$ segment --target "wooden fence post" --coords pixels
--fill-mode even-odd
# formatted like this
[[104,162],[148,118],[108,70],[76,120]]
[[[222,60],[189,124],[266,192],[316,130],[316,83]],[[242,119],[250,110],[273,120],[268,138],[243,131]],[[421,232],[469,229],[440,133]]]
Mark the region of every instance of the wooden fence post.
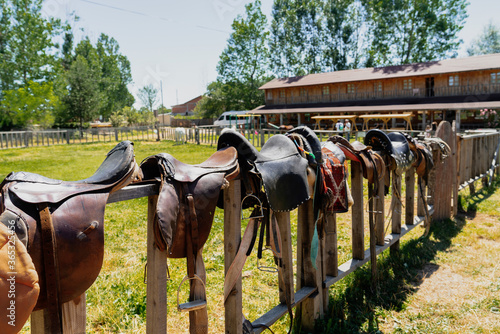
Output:
[[301,321],[301,328],[303,331],[310,332],[314,331],[314,322],[316,318],[324,316],[323,303],[323,285],[322,276],[320,271],[322,263],[322,255],[319,250],[316,260],[316,265],[317,269],[314,268],[311,258],[311,242],[313,238],[315,224],[315,220],[313,208],[313,200],[309,200],[298,207],[297,230],[297,289],[307,286],[316,288],[318,292],[303,301],[297,308],[297,314]]
[[[337,229],[336,216],[334,213],[326,212],[325,215],[325,236],[323,240],[320,239],[321,245],[324,249],[322,256],[324,256],[324,260],[322,264],[322,277],[321,281],[323,282],[326,280],[326,276],[330,276],[334,277],[338,276],[338,254]],[[328,309],[329,299],[328,288],[325,288],[323,292],[323,309],[325,313]]]
[[415,168],[410,166],[410,169],[406,171],[405,176],[405,185],[406,189],[405,202],[405,225],[414,225],[414,212],[415,190]]
[[[397,175],[393,170],[392,175],[392,180],[393,178],[392,187],[393,187],[392,192],[393,211],[392,212],[392,234],[400,234],[401,232],[402,203],[401,182],[401,176]],[[400,243],[398,239],[390,248],[392,254],[400,250]]]
[[[293,257],[292,248],[290,217],[290,212],[274,212],[280,231],[282,243],[282,269],[280,274],[279,272],[279,288],[280,302],[284,304],[287,302],[285,293],[287,285],[289,289],[288,293],[290,297],[289,303],[293,304],[295,300],[294,291]],[[299,266],[299,261],[297,258],[297,266]],[[299,240],[297,240],[297,244],[299,244]],[[297,257],[299,252],[297,249]]]
[[[384,179],[380,179],[378,186],[378,194],[374,194],[375,227],[376,245],[383,246],[385,243],[384,238],[385,240],[384,221],[385,216],[384,197]],[[385,173],[390,173],[387,169]]]
[[365,211],[363,200],[363,178],[361,166],[360,162],[351,161],[351,192],[354,202],[354,203],[351,209],[352,225],[352,253],[353,259],[364,260],[364,209]]
[[[86,333],[86,303],[85,292],[81,296],[72,301],[62,304],[61,308],[62,312],[62,316],[63,334],[82,334]],[[45,328],[45,317],[49,316],[47,310],[41,310],[31,313],[31,334],[50,334],[50,330]]]
[[[224,255],[225,275],[226,275],[235,257],[241,241],[241,180],[231,180],[229,186],[224,191]],[[241,274],[224,304],[225,312],[225,334],[238,334],[242,333],[242,319],[243,315],[242,310],[242,280]]]
[[[456,152],[455,135],[449,122],[444,121],[440,123],[436,132],[436,136],[442,139],[450,146],[451,150],[450,157],[441,162],[439,158],[436,164],[435,177],[439,181],[434,184],[435,189],[434,192],[434,209],[433,220],[441,220],[450,218],[451,214],[451,204],[453,184],[455,177],[456,179],[455,164]],[[472,163],[478,158],[477,151],[473,152],[473,156]]]
[[155,246],[154,239],[154,218],[156,210],[158,195],[153,195],[148,197],[148,211],[147,234],[147,290],[146,313],[146,332],[157,334],[167,333],[167,295],[166,286],[167,278],[166,276],[167,262],[166,252],[162,252]]

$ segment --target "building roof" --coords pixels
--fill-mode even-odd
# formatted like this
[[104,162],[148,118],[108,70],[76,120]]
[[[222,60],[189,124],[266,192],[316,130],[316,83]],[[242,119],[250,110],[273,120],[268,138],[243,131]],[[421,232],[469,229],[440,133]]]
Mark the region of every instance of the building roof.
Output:
[[196,102],[202,98],[203,96],[204,95],[199,95],[201,96],[198,96],[192,99],[180,104],[170,106],[172,107],[170,108],[173,108],[179,106],[183,106],[189,103]]
[[307,75],[298,77],[280,78],[275,79],[261,86],[260,89],[269,89],[293,87],[349,82],[372,80],[378,80],[413,76],[432,75],[460,72],[496,69],[500,69],[500,53],[463,58],[451,59],[421,63],[384,67],[337,71]]
[[264,114],[309,113],[335,113],[358,114],[364,114],[372,112],[378,113],[383,112],[410,111],[437,110],[468,110],[488,108],[500,108],[500,101],[483,101],[481,102],[468,102],[446,103],[433,103],[411,104],[403,104],[360,106],[343,106],[321,107],[311,107],[293,108],[289,107],[281,108],[266,108],[266,106],[261,106],[248,113],[266,115]]

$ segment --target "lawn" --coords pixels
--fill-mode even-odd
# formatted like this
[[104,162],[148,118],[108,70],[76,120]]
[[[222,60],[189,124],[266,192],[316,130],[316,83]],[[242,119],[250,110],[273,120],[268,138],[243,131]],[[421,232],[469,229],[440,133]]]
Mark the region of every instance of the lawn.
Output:
[[[327,318],[318,322],[316,333],[430,333],[491,333],[500,332],[499,296],[500,272],[495,255],[499,254],[500,235],[498,202],[500,198],[500,192],[481,188],[474,197],[464,193],[463,205],[468,211],[456,219],[434,224],[428,237],[422,237],[423,230],[417,227],[403,239],[399,256],[391,256],[388,251],[378,259],[380,285],[375,290],[371,289],[369,264],[330,289],[331,305]],[[144,269],[146,262],[146,223],[147,207],[146,198],[108,204],[105,219],[105,255],[104,264],[98,279],[87,292],[87,333],[145,333],[146,287],[144,283]],[[4,178],[10,171],[28,171],[63,180],[74,180],[86,178],[96,170],[114,144],[110,143],[68,145],[0,151],[0,179]],[[207,293],[210,334],[224,332],[223,283],[223,212],[218,210],[204,253],[207,275]],[[243,309],[246,317],[252,321],[279,302],[277,274],[257,271],[254,251],[243,270]],[[186,163],[199,163],[215,151],[214,147],[191,145],[177,145],[172,142],[136,142],[135,147],[137,162],[154,153],[167,152]],[[186,333],[188,328],[188,315],[177,311],[175,298],[178,285],[186,273],[185,260],[172,258],[168,263],[171,279],[168,283],[168,333]],[[350,213],[338,215],[339,264],[350,258],[351,245]],[[288,320],[287,315],[271,328],[277,333],[287,332]],[[296,242],[296,212],[292,212],[292,240]],[[273,263],[270,253],[265,255],[269,266]],[[185,286],[180,296],[185,297],[187,293]],[[30,332],[28,323],[24,332]]]

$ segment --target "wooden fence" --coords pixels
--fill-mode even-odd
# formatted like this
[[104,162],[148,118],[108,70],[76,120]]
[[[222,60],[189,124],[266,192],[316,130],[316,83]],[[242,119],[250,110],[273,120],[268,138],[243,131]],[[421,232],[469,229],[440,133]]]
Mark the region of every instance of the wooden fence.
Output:
[[0,132],[0,149],[17,148],[39,146],[45,146],[82,143],[103,142],[121,141],[126,140],[159,140],[158,131],[153,127],[144,126],[142,127],[110,128],[103,128],[87,129],[82,131],[74,129],[35,131],[16,131]]
[[[424,184],[423,192],[416,191],[416,180],[414,168],[409,169],[404,176],[395,177],[391,193],[402,195],[384,198],[382,181],[379,186],[379,193],[374,195],[370,209],[374,215],[374,226],[370,230],[371,249],[364,249],[368,199],[363,193],[364,182],[360,163],[350,162],[351,190],[354,203],[347,214],[351,216],[352,232],[352,259],[338,266],[336,214],[328,214],[326,219],[325,233],[319,245],[319,253],[314,267],[310,255],[314,226],[312,199],[298,207],[297,245],[292,244],[289,212],[276,213],[282,239],[283,269],[279,274],[280,303],[256,319],[251,319],[254,333],[259,333],[287,313],[285,287],[291,288],[291,303],[304,331],[313,331],[314,321],[328,311],[329,287],[370,261],[372,273],[376,279],[376,256],[390,247],[391,252],[398,252],[400,239],[422,222],[430,223],[425,217],[425,211],[433,215],[436,177],[430,177],[429,184]],[[156,185],[131,185],[111,195],[108,202],[113,202],[148,196],[147,255],[148,259],[147,282],[147,333],[167,333],[166,276],[166,255],[154,246],[153,222],[158,189]],[[485,134],[480,136],[463,136],[458,140],[459,154],[452,145],[452,158],[458,156],[458,171],[475,170],[460,179],[460,184],[486,174],[491,165],[498,166],[498,134]],[[224,193],[224,239],[225,273],[234,258],[241,240],[241,201],[240,180],[233,180]],[[225,303],[225,333],[242,333],[242,291],[241,276]],[[76,333],[85,332],[85,303],[80,300],[64,304],[64,318],[65,333]],[[32,313],[32,333],[43,333],[44,310]],[[216,143],[217,133],[213,130],[199,130],[199,141]],[[392,201],[390,233],[385,234],[386,200]],[[445,139],[453,129],[448,123],[442,122],[449,125],[438,128],[438,135],[445,133]],[[438,159],[431,174],[446,168]],[[267,134],[254,134],[256,143],[261,143]],[[296,247],[296,272],[293,268],[292,247]],[[195,310],[189,319],[195,319],[203,310]],[[473,152],[474,158],[466,158],[463,152]],[[166,129],[164,134],[167,138],[172,130]],[[401,194],[403,179],[406,193]],[[480,149],[487,141],[489,149]],[[452,184],[447,184],[448,188],[451,196]],[[184,135],[189,136],[197,134],[189,132]],[[426,209],[424,202],[430,203]],[[436,149],[434,156],[439,157]],[[477,148],[471,151],[470,146]]]

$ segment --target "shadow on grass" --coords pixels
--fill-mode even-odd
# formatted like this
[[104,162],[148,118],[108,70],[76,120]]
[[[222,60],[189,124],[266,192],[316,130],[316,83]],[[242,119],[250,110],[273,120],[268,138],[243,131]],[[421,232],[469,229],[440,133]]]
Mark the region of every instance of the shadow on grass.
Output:
[[467,217],[472,218],[476,217],[477,208],[478,204],[492,196],[495,192],[496,189],[500,187],[500,177],[496,177],[493,181],[490,187],[483,187],[479,190],[473,193],[474,194],[459,195],[459,207],[461,212],[467,215]]
[[[429,236],[403,241],[399,253],[391,254],[387,251],[378,257],[377,263],[378,275],[378,286],[372,289],[370,264],[367,264],[340,282],[338,287],[333,287],[330,291],[329,311],[323,319],[316,322],[315,333],[381,333],[378,328],[378,318],[384,316],[385,311],[395,310],[400,311],[405,309],[407,298],[418,290],[419,272],[430,262],[434,259],[439,251],[445,251],[451,246],[453,238],[460,232],[465,225],[465,219],[458,218],[434,223]],[[430,276],[437,268],[431,268],[426,274]]]
[[467,206],[467,211],[465,215],[459,215],[453,220],[434,222],[428,236],[407,240],[403,239],[400,251],[394,255],[387,251],[377,258],[378,278],[378,286],[372,289],[370,264],[365,265],[330,289],[329,313],[325,314],[325,318],[317,321],[315,325],[315,333],[331,334],[336,333],[383,333],[379,330],[378,319],[383,318],[390,310],[403,311],[407,306],[407,299],[418,290],[418,286],[422,281],[421,272],[423,268],[426,276],[430,276],[438,269],[437,265],[427,265],[435,259],[438,252],[446,251],[452,245],[452,241],[466,225],[465,217],[475,216],[478,204],[491,196],[500,185],[500,178],[496,178],[492,187],[484,188],[469,196],[463,196],[462,200]]

